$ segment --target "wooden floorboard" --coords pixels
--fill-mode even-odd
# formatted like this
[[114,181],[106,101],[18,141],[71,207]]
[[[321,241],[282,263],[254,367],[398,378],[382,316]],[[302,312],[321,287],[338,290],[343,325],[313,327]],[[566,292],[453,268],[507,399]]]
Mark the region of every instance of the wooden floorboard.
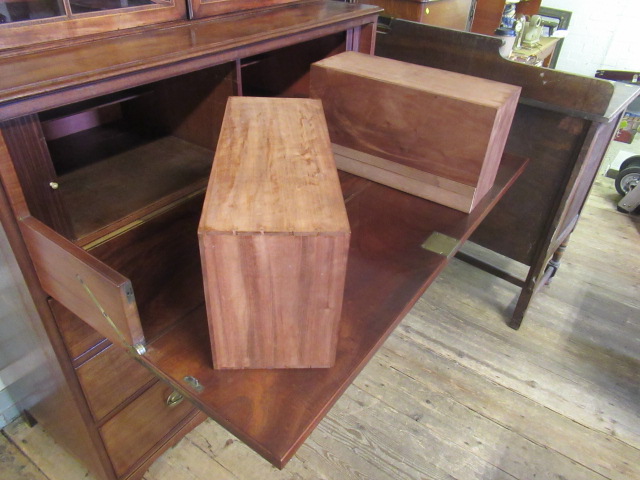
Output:
[[[79,461],[69,455],[38,425],[32,428],[19,419],[6,427],[3,431],[4,435],[13,443],[19,453],[15,457],[15,461],[5,462],[0,463],[0,479],[13,479],[14,477],[3,469],[10,468],[17,462],[21,462],[26,459],[36,466],[42,477],[34,477],[34,479],[61,480],[93,480]],[[21,477],[16,477],[21,480]]]
[[0,478],[10,480],[47,480],[47,478],[29,458],[15,446],[7,436],[0,434]]
[[[640,480],[640,218],[617,212],[612,180],[600,178],[596,184],[555,279],[535,297],[520,331],[512,331],[504,322],[515,306],[517,287],[454,259],[297,453],[284,470],[277,470],[214,422],[208,420],[157,460],[145,475],[145,480],[292,480],[303,479],[552,480]],[[8,427],[0,439],[0,479],[69,480],[91,477],[38,427],[30,429],[18,421]],[[503,258],[501,265],[521,273],[521,267]]]

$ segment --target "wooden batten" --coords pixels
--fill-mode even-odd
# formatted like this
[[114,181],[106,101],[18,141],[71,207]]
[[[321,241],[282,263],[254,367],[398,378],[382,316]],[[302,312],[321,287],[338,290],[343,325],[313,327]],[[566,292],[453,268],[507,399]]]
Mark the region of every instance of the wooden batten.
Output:
[[338,164],[341,169],[465,212],[471,211],[493,185],[520,93],[520,87],[455,73],[353,52],[346,52],[313,64],[311,76],[311,96],[322,100],[332,142],[340,149]]
[[334,363],[338,326],[341,312],[350,230],[321,104],[318,100],[300,99],[231,97],[227,106],[199,227],[200,246],[214,365],[218,368],[283,368],[328,367]]

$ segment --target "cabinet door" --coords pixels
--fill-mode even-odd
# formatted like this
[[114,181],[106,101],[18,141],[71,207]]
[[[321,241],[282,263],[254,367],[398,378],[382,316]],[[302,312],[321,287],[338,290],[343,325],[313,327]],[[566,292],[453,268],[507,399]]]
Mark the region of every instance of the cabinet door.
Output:
[[439,26],[447,28],[462,30],[468,30],[474,0],[445,0],[432,3],[426,3],[425,14],[420,22],[422,23]]
[[134,345],[143,345],[145,340],[143,334],[131,282],[125,277],[101,262],[33,217],[27,217],[20,221],[21,229],[42,287],[46,292],[112,342],[127,347]]
[[189,0],[190,18],[202,18],[240,11],[267,7],[294,2],[295,0]]
[[357,3],[372,4],[382,7],[385,10],[383,15],[395,18],[399,18],[442,27],[461,30],[467,30],[472,16],[474,3],[477,0],[361,0],[357,0]]
[[18,2],[14,0],[0,0],[0,49],[9,48],[99,33],[114,32],[125,29],[186,18],[186,2],[182,0],[61,0],[53,1],[27,0]]

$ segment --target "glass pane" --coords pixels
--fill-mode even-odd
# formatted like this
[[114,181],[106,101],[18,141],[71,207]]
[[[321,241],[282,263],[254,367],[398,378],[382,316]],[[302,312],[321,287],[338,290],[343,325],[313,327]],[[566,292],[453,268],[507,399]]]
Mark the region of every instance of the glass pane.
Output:
[[0,23],[7,23],[24,21],[29,20],[43,19],[60,16],[65,14],[62,0],[0,0]]
[[149,0],[70,0],[71,12],[75,14],[115,9],[148,5],[152,5],[158,3],[165,3]]

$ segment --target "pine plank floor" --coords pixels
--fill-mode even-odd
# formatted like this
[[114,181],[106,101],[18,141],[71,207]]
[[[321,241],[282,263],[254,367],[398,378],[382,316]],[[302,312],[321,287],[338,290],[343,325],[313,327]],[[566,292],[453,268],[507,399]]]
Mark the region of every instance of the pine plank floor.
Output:
[[[205,422],[155,462],[145,476],[145,480],[418,479],[496,480],[500,479],[615,480],[640,479],[640,218],[616,212],[617,197],[610,180],[603,177],[598,179],[554,281],[534,299],[521,329],[515,333],[503,321],[515,306],[516,287],[454,259],[322,422],[283,471],[275,469],[212,421]],[[0,437],[0,479],[31,480],[91,480],[81,465],[64,453],[40,427],[29,428],[19,420],[8,426]]]

